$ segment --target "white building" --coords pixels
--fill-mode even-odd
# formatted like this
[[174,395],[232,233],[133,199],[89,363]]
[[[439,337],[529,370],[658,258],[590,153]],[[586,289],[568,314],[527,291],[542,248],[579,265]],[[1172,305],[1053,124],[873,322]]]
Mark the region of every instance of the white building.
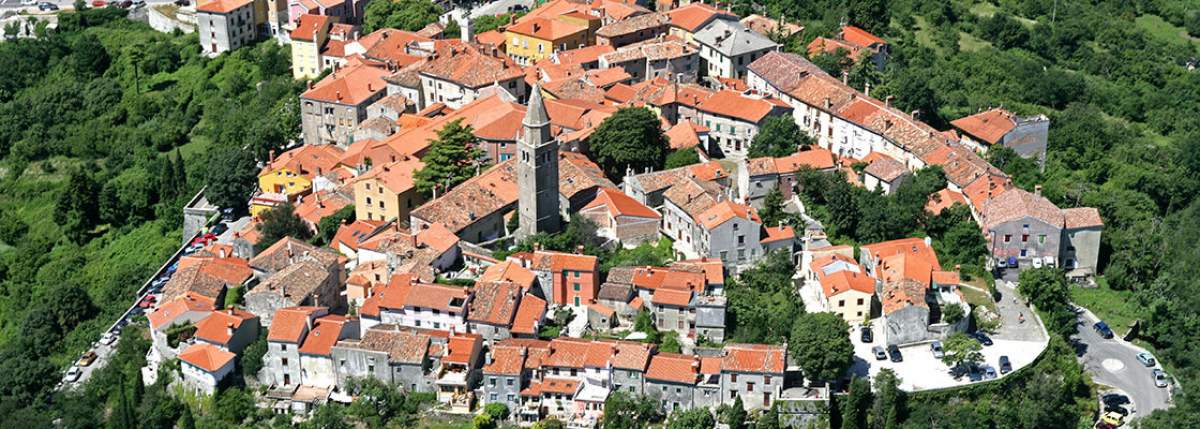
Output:
[[197,5],[196,10],[196,17],[201,47],[205,55],[214,56],[227,51],[239,48],[252,42],[257,38],[255,23],[253,0],[213,0]]
[[747,68],[754,61],[770,52],[777,50],[778,45],[766,37],[749,29],[737,21],[719,19],[713,21],[694,35],[694,41],[699,45],[702,64],[701,72],[706,76],[745,79]]

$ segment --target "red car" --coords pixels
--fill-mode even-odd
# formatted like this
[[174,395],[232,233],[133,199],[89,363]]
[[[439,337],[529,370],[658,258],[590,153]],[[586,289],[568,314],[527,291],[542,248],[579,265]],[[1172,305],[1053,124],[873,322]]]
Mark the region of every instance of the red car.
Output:
[[192,244],[204,244],[206,245],[212,241],[216,240],[217,236],[211,233],[207,233],[197,237],[193,240]]
[[157,300],[156,296],[152,295],[148,295],[139,303],[139,307],[145,309],[151,307]]
[[106,0],[93,0],[91,4],[92,4],[92,7],[98,8],[105,7],[108,5]]

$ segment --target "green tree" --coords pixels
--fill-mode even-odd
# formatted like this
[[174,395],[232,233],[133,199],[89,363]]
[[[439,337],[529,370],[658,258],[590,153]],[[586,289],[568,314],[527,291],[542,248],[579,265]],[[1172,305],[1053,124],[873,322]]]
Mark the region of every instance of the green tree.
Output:
[[660,334],[655,325],[651,314],[648,309],[644,308],[640,310],[635,318],[634,327],[634,331],[644,333],[647,337],[646,341],[652,343],[660,343]]
[[700,162],[699,154],[695,148],[683,148],[672,151],[666,158],[664,168],[671,169],[696,164]]
[[842,429],[866,429],[868,418],[872,402],[872,396],[871,387],[869,379],[858,377],[853,377],[849,386],[849,392],[844,400],[839,400],[839,407],[842,412]]
[[77,38],[73,43],[71,49],[71,64],[74,71],[80,76],[86,78],[91,78],[103,75],[109,66],[111,59],[98,37],[89,33],[85,33]]
[[472,429],[495,429],[497,425],[491,415],[487,413],[483,413],[475,415],[472,421]]
[[671,414],[667,419],[666,429],[688,429],[711,428],[715,426],[715,421],[712,413],[708,408],[702,407],[678,411]]
[[669,146],[667,140],[659,126],[660,122],[657,116],[648,109],[640,108],[623,108],[604,120],[589,137],[589,146],[593,159],[604,171],[609,178],[619,181],[626,173],[627,167],[639,172],[647,169],[659,170],[664,167]]
[[214,417],[228,424],[240,424],[255,413],[254,396],[243,389],[237,388],[231,388],[223,391],[218,395],[212,411]]
[[438,138],[431,142],[428,152],[422,159],[425,165],[414,174],[415,183],[418,190],[426,195],[432,195],[435,190],[442,193],[471,178],[476,172],[482,152],[474,147],[475,139],[473,129],[469,126],[463,126],[460,118],[445,125],[438,132]]
[[240,150],[220,150],[213,152],[205,182],[207,183],[206,198],[212,203],[224,209],[231,209],[238,213],[245,213],[249,199],[257,186],[257,170],[254,159],[250,154]]
[[443,10],[430,0],[387,0],[389,1],[372,2],[367,6],[363,23],[363,33],[369,33],[379,29],[392,28],[409,31],[417,31],[436,21]]
[[238,361],[242,368],[244,376],[252,377],[256,377],[263,367],[263,360],[268,346],[264,332],[260,332],[259,338],[247,345]]
[[71,174],[66,189],[60,193],[55,207],[54,216],[55,222],[63,227],[68,237],[77,243],[84,243],[87,239],[88,235],[100,221],[98,198],[100,191],[100,185],[86,171],[78,170]]
[[943,346],[944,353],[941,359],[948,367],[964,369],[977,365],[983,361],[982,346],[979,342],[961,333],[955,333],[950,336],[944,341]]
[[777,405],[773,405],[762,412],[755,421],[754,429],[781,429],[781,425],[777,409]]
[[0,240],[11,245],[15,244],[25,236],[29,229],[29,225],[19,218],[14,213],[6,212],[0,214]]
[[311,231],[301,218],[295,214],[295,208],[291,203],[286,203],[263,212],[260,216],[262,221],[257,226],[261,238],[255,247],[260,251],[264,250],[285,237],[290,237],[301,240],[308,240],[311,236]]
[[761,210],[759,210],[759,215],[764,226],[774,226],[782,223],[791,224],[793,219],[788,213],[784,212],[782,192],[777,187],[768,192],[763,201]]
[[504,403],[496,402],[488,403],[484,408],[484,412],[492,417],[493,421],[500,422],[508,419],[510,412],[509,408]]
[[849,0],[846,4],[848,17],[849,22],[877,35],[882,35],[887,29],[891,18],[890,14],[891,10],[888,0]]
[[802,315],[796,319],[788,345],[790,356],[794,357],[804,371],[807,378],[814,381],[831,381],[840,378],[853,363],[853,348],[848,335],[850,327],[841,317],[833,313],[814,313]]
[[659,348],[660,351],[667,353],[682,353],[682,346],[679,340],[678,332],[673,331],[669,331],[661,335],[661,342]]
[[718,415],[721,417],[721,422],[725,424],[731,429],[746,429],[747,414],[740,395],[735,395],[733,403],[727,407],[720,408]]
[[605,399],[603,429],[637,429],[646,427],[662,419],[656,403],[647,397],[634,395],[624,391],[617,391],[612,393]]
[[726,292],[728,307],[727,319],[728,337],[731,341],[743,342],[783,343],[792,331],[793,323],[803,311],[795,294],[795,287],[792,278],[794,267],[790,253],[783,251],[777,251],[769,254],[757,265],[744,271],[736,278],[732,278],[727,281]]
[[562,421],[557,419],[558,418],[550,417],[533,424],[533,428],[538,429],[565,429],[566,425]]
[[875,395],[871,413],[872,429],[898,429],[905,416],[906,398],[906,393],[899,388],[900,381],[893,370],[885,368],[878,373],[874,380]]
[[327,403],[320,406],[314,411],[309,419],[300,424],[300,429],[350,429],[354,427],[346,421],[342,406],[334,403]]
[[790,115],[768,117],[752,141],[747,156],[751,158],[766,157],[785,157],[811,145],[812,141],[808,135],[800,130]]
[[962,320],[966,316],[962,306],[951,303],[942,306],[941,310],[942,314],[942,320],[947,323],[951,324],[955,324]]
[[332,214],[321,219],[318,224],[318,234],[315,238],[318,244],[322,245],[331,243],[340,226],[354,222],[356,218],[355,206],[351,204],[344,207]]
[[178,429],[196,429],[196,425],[194,419],[194,417],[189,407],[183,407],[182,415],[178,422]]

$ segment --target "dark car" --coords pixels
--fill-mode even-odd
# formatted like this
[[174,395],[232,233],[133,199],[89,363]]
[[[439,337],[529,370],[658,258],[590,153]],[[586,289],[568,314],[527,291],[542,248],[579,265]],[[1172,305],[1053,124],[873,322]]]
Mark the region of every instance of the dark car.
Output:
[[991,346],[995,343],[985,334],[981,332],[975,332],[970,336],[979,342],[984,346]]
[[999,366],[999,370],[1001,374],[1006,374],[1012,371],[1012,366],[1009,357],[1005,355],[1000,357],[998,362]]
[[861,341],[864,343],[873,343],[873,332],[870,327],[865,326],[861,328]]
[[1130,403],[1130,399],[1126,396],[1121,394],[1111,393],[1110,394],[1106,394],[1101,397],[1102,402],[1107,406],[1114,406],[1125,405]]
[[889,355],[892,362],[903,362],[903,356],[899,349],[896,345],[890,345],[887,349]]
[[38,4],[38,9],[41,11],[53,11],[60,10],[58,6],[52,3],[46,2],[42,2]]
[[222,222],[216,224],[210,228],[210,233],[217,235],[224,233],[228,229],[228,225]]
[[1098,321],[1093,325],[1093,329],[1104,339],[1112,339],[1114,336],[1113,332],[1109,326],[1103,321]]
[[972,366],[968,371],[968,377],[971,382],[976,382],[984,380],[984,372],[981,367],[976,366]]
[[1106,413],[1111,412],[1119,414],[1126,417],[1129,415],[1129,411],[1125,408],[1121,406],[1104,406],[1104,412]]
[[1095,429],[1116,429],[1116,426],[1103,422],[1098,422],[1095,427]]

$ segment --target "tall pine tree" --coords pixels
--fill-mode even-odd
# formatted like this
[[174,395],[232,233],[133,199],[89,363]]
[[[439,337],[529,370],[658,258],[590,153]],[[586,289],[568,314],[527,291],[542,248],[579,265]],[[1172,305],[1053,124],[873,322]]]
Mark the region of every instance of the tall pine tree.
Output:
[[438,132],[438,138],[432,142],[426,155],[422,160],[425,166],[414,174],[417,190],[426,195],[432,195],[435,190],[440,194],[473,177],[483,155],[481,151],[474,147],[475,138],[472,127],[462,125],[462,120],[458,119],[447,124]]

